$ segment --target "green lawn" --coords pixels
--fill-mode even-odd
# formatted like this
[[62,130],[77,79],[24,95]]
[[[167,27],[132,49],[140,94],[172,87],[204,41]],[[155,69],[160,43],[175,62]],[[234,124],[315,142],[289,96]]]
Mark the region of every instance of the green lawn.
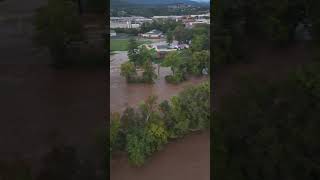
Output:
[[110,42],[110,50],[113,51],[127,51],[128,49],[128,39],[111,39]]
[[[129,39],[111,39],[110,42],[110,51],[127,51],[128,49],[128,43]],[[145,44],[152,42],[150,41],[138,41],[138,43],[139,45],[145,43],[147,43]]]

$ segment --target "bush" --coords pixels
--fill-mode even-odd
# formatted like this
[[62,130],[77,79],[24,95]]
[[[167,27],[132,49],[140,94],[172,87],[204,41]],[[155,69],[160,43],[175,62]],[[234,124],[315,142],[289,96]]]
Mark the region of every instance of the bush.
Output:
[[185,135],[189,130],[190,119],[188,119],[186,114],[182,106],[181,98],[177,97],[173,97],[171,100],[172,110],[172,114],[173,128],[169,130],[170,132],[171,138],[174,137]]
[[148,144],[145,139],[146,138],[146,134],[144,129],[138,128],[131,128],[128,132],[126,139],[127,143],[127,150],[129,158],[129,162],[133,164],[133,165],[140,166],[144,163],[148,155],[147,149],[150,149],[150,147],[148,147]]
[[146,128],[147,132],[147,136],[151,139],[151,142],[149,143],[153,144],[151,146],[153,151],[160,150],[163,144],[167,143],[168,134],[165,126],[163,121],[159,121],[155,122],[152,122],[148,124]]
[[113,113],[111,114],[110,123],[110,150],[111,154],[114,150],[116,150],[118,145],[120,144],[119,140],[120,128],[121,124],[120,123],[120,114],[118,113]]
[[127,82],[131,82],[134,81],[137,74],[136,69],[133,63],[132,63],[128,61],[129,62],[126,62],[122,64],[121,63],[120,71],[121,69],[120,75],[125,77],[127,81]]
[[166,78],[165,79],[167,83],[175,84],[179,84],[181,81],[179,79],[172,75],[168,75],[164,77]]
[[208,128],[210,124],[210,88],[209,83],[204,83],[196,87],[192,87],[182,92],[179,96],[181,109],[185,111],[186,116],[190,121],[189,128],[192,129],[201,129]]
[[154,152],[161,149],[162,145],[166,143],[167,143],[167,132],[166,132],[164,124],[161,122],[150,122],[152,123],[148,123],[145,127],[141,128],[142,127],[131,127],[128,132],[127,137],[127,150],[129,158],[130,163],[134,165],[139,166],[143,165],[147,158]]

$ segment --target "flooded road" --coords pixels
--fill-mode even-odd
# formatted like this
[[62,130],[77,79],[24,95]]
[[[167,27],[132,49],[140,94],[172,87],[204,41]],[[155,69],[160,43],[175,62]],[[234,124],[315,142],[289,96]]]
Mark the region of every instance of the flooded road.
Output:
[[[128,106],[137,106],[141,102],[151,95],[157,95],[159,101],[167,99],[177,94],[189,86],[193,86],[198,84],[206,80],[206,77],[193,77],[189,79],[189,80],[178,85],[168,84],[165,80],[165,76],[171,74],[170,68],[160,67],[160,74],[154,84],[128,84],[125,79],[125,78],[120,75],[120,65],[128,60],[127,53],[125,52],[117,52],[117,54],[112,55],[110,59],[110,111],[112,112],[117,111],[121,112]],[[156,70],[157,73],[157,67]]]

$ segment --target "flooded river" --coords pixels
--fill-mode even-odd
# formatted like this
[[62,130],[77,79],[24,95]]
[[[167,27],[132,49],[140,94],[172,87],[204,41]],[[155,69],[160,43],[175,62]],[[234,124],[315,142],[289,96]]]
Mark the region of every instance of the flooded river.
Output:
[[[127,53],[125,52],[117,52],[117,54],[112,55],[110,59],[110,108],[111,112],[118,111],[122,111],[128,106],[137,106],[141,101],[145,100],[148,96],[153,95],[158,96],[158,100],[161,101],[169,98],[177,94],[189,86],[193,86],[202,82],[208,78],[202,77],[196,78],[194,77],[183,83],[178,85],[168,84],[165,80],[165,76],[171,74],[170,68],[160,67],[160,73],[157,79],[154,84],[128,84],[124,77],[120,76],[120,65],[128,60]],[[156,70],[157,73],[157,67]]]
[[[111,166],[110,170],[111,176],[111,180],[151,180],[149,179],[160,180],[164,179],[169,180],[210,180],[210,133],[208,132],[192,134],[175,142],[171,142],[165,146],[163,150],[154,154],[143,167],[137,168],[130,166],[126,155],[120,155],[115,157],[111,162]],[[117,52],[117,54],[111,56],[110,61],[110,107],[111,112],[118,111],[122,111],[128,106],[136,106],[150,95],[158,95],[158,102],[176,95],[187,87],[196,85],[208,79],[204,77],[198,78],[192,78],[182,84],[176,85],[165,83],[165,76],[171,74],[170,68],[160,67],[160,74],[154,84],[128,84],[124,77],[120,76],[120,65],[128,60],[127,53],[125,52]]]

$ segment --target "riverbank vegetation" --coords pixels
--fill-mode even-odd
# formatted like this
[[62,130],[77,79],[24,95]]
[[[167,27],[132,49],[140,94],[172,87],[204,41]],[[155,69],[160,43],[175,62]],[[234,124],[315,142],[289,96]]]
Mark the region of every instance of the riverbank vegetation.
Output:
[[[265,2],[260,0],[256,2],[252,1],[238,1],[233,0],[223,3],[215,1],[214,9],[215,33],[213,38],[214,40],[213,48],[215,52],[213,58],[215,66],[219,65],[242,62],[246,62],[250,61],[250,46],[255,39],[269,43],[276,47],[286,47],[291,44],[299,41],[297,33],[297,27],[302,25],[303,29],[312,36],[312,46],[315,46],[314,50],[315,55],[319,46],[319,20],[320,15],[318,9],[320,4],[316,1],[303,1],[305,0],[289,1],[283,0],[279,1]],[[305,34],[301,36],[306,36]]]
[[[80,9],[78,1],[70,0],[49,0],[48,4],[38,9],[35,14],[34,19],[35,30],[34,37],[35,43],[40,46],[47,48],[49,51],[53,60],[53,65],[56,67],[84,66],[93,66],[98,67],[104,64],[104,59],[106,51],[105,42],[103,36],[99,30],[102,26],[99,20],[102,19],[98,9],[92,9],[89,6],[93,7],[101,3],[106,3],[100,0],[90,1],[84,8],[93,14],[88,15],[79,13]],[[101,38],[92,37],[92,34],[101,34]],[[88,20],[93,17],[98,20],[93,23]],[[98,29],[89,27],[93,25]]]
[[166,100],[157,105],[157,97],[153,96],[150,97],[136,109],[130,107],[125,110],[122,114],[116,113],[111,114],[110,119],[110,149],[111,155],[118,151],[124,151],[127,153],[130,163],[136,166],[140,166],[144,164],[147,159],[155,152],[160,150],[170,140],[181,137],[191,132],[205,129],[209,127],[210,123],[210,104],[209,100],[210,92],[210,87],[208,81],[202,84],[194,87],[191,87],[182,92],[177,96],[172,97],[170,101]]
[[[76,6],[74,3],[63,0],[49,0],[48,5],[38,10],[35,17],[35,27],[36,31],[35,38],[36,42],[40,45],[48,47],[52,57],[54,60],[56,65],[63,65],[68,64],[67,52],[67,48],[68,44],[72,41],[78,41],[83,39],[83,33],[81,30],[80,16],[78,15],[78,11]],[[63,18],[67,16],[69,18]]]
[[272,81],[257,79],[247,77],[238,81],[240,86],[233,94],[225,97],[218,112],[215,112],[215,119],[212,126],[213,130],[212,135],[214,144],[212,154],[214,154],[214,178],[239,179],[258,179],[263,178],[268,180],[275,179],[312,179],[320,176],[320,172],[316,163],[320,161],[318,149],[320,146],[318,139],[319,135],[320,98],[320,68],[319,63],[312,64],[290,75],[286,80],[276,81]]
[[[213,58],[215,66],[228,68],[227,64],[252,62],[256,60],[252,58],[254,48],[248,48],[257,44],[261,44],[270,49],[280,51],[300,42],[309,51],[314,51],[310,59],[295,59],[290,56],[281,56],[287,64],[285,66],[293,67],[291,63],[305,64],[303,68],[294,69],[293,73],[281,72],[282,77],[273,78],[266,73],[263,77],[253,75],[233,80],[238,83],[231,93],[222,98],[212,124],[213,129],[212,138],[214,143],[212,151],[214,157],[212,173],[214,179],[264,179],[268,180],[277,179],[317,179],[320,175],[318,164],[320,162],[318,149],[320,145],[318,140],[319,134],[318,130],[320,126],[318,122],[320,102],[319,95],[320,80],[319,82],[320,69],[316,49],[320,48],[319,33],[319,9],[320,5],[319,1],[305,1],[301,0],[293,1],[282,0],[278,1],[235,1],[231,0],[223,3],[216,1],[214,7],[215,15],[214,19],[215,29],[213,49],[215,53]],[[296,29],[300,24],[311,37],[304,37],[303,42],[297,38]],[[283,71],[284,67],[273,67],[275,71]],[[265,55],[264,61],[269,61],[265,57],[273,57]],[[271,58],[269,63],[273,63]],[[282,54],[290,54],[286,52]]]

